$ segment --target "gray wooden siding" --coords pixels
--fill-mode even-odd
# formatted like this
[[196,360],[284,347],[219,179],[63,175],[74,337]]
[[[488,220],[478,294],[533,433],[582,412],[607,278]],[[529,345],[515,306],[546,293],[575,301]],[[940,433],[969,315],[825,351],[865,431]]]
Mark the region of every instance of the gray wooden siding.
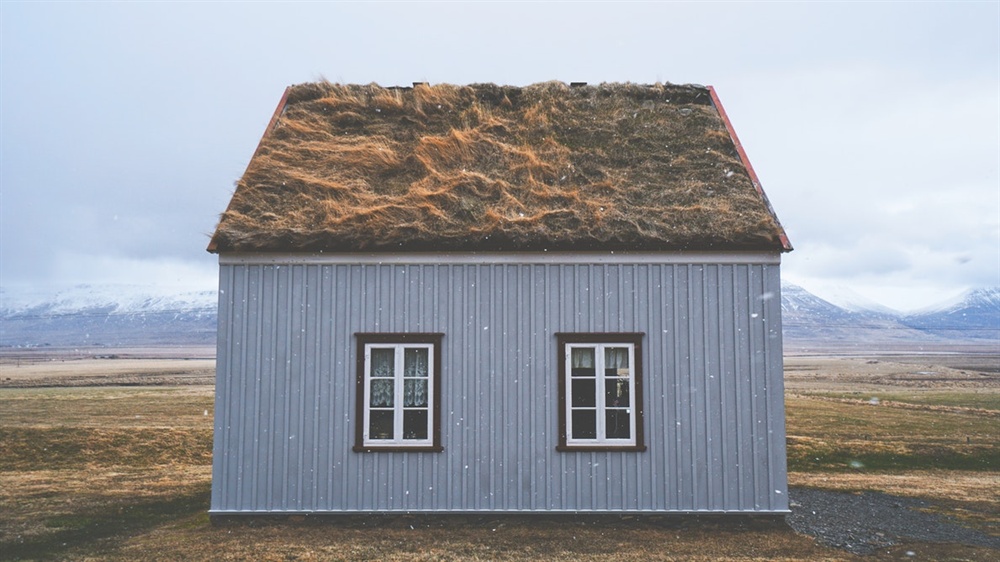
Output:
[[[784,512],[787,508],[779,284],[778,264],[645,264],[582,265],[450,264],[221,265],[212,512],[497,511],[565,511]],[[444,332],[442,359],[442,453],[353,453],[355,414],[355,332]],[[644,332],[643,349],[646,452],[558,453],[556,332]]]

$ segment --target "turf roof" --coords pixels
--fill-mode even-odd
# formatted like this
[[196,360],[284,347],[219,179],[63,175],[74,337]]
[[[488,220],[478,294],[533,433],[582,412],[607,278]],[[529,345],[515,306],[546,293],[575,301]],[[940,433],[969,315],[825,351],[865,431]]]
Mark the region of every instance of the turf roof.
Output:
[[574,86],[551,82],[522,87],[481,84],[465,86],[419,84],[411,88],[313,83],[290,87],[220,221],[209,248],[212,252],[589,250],[640,251],[714,250],[790,250],[781,227],[748,170],[709,89],[701,86],[613,84]]

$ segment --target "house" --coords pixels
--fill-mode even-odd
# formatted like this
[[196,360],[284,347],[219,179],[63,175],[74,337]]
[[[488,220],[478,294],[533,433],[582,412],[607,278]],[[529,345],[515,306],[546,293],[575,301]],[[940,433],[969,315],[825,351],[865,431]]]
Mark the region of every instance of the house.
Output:
[[576,84],[552,83],[524,87],[428,85],[392,88],[314,83],[287,89],[210,242],[221,267],[212,513],[487,512],[610,512],[787,513],[779,270],[781,254],[792,250],[712,88],[692,85]]

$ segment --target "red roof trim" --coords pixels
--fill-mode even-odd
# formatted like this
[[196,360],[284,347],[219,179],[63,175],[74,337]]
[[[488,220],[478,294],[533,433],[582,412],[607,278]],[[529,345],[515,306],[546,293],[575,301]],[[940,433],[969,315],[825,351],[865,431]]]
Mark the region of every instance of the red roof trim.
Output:
[[779,237],[782,243],[783,251],[788,252],[794,250],[766,195],[758,178],[734,129],[723,107],[713,86],[706,86],[709,92],[714,106],[716,107],[737,150],[738,154],[750,177],[752,184],[761,196],[766,207],[779,229]]
[[[253,161],[257,154],[261,149],[264,140],[271,131],[275,128],[280,117],[284,111],[286,106],[291,87],[286,88],[259,142],[251,158],[248,162],[247,168],[249,168],[249,163]],[[212,253],[216,253],[217,249],[217,243],[213,237],[205,251]],[[231,207],[233,199],[231,198],[227,211]]]

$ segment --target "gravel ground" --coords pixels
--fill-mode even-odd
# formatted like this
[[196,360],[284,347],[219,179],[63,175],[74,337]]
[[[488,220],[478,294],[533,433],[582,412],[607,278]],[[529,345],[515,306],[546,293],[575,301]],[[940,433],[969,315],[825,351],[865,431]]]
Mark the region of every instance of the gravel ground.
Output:
[[795,531],[815,537],[823,544],[846,550],[855,554],[870,554],[878,549],[894,545],[903,540],[944,543],[956,543],[1000,549],[1000,539],[960,525],[943,516],[917,511],[933,504],[924,500],[895,496],[877,492],[850,493],[798,488],[789,490],[792,513],[785,520]]

